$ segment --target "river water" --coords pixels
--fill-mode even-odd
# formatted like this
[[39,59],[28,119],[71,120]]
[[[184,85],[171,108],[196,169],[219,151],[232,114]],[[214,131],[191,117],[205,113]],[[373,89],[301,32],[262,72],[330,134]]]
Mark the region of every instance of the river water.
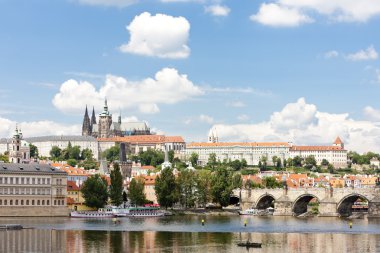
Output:
[[[380,219],[363,219],[353,220],[353,227],[349,228],[349,220],[336,218],[309,218],[279,217],[208,216],[188,216],[182,216],[147,218],[123,218],[116,224],[110,219],[93,220],[89,219],[57,218],[0,218],[0,224],[20,224],[24,226],[34,228],[17,231],[0,231],[0,252],[219,252],[311,252],[319,253],[352,252],[380,252]],[[262,243],[262,249],[249,249],[236,247],[237,242],[249,240]],[[203,227],[201,223],[202,219],[206,220]],[[247,226],[243,226],[246,221]]]

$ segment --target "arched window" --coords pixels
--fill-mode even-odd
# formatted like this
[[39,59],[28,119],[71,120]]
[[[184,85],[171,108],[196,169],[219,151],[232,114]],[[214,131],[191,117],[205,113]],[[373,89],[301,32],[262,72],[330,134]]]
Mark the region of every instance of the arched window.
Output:
[[18,205],[18,200],[16,198],[15,203],[15,205]]
[[4,203],[4,205],[7,205],[7,200],[5,198]]
[[37,200],[37,205],[40,205],[40,200]]
[[24,205],[24,200],[21,200],[21,205]]
[[46,204],[45,203],[44,199],[43,201],[42,199],[42,205]]
[[2,199],[0,199],[0,205],[2,205]]
[[47,205],[49,205],[49,202],[51,201],[47,200]]
[[57,204],[55,199],[54,201],[54,205],[56,205]]
[[10,200],[10,205],[13,205],[13,200]]
[[29,200],[26,200],[26,205],[29,205]]
[[35,200],[32,200],[32,205],[35,205]]

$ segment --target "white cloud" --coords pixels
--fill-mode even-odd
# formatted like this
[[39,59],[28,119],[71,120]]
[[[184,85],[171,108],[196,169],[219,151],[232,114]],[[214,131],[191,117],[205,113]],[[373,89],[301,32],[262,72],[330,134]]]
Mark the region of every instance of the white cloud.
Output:
[[322,15],[324,15],[333,20],[344,22],[364,22],[371,18],[380,14],[380,1],[374,0],[311,0],[278,0],[278,3],[289,7],[294,8],[301,10],[308,10],[311,12],[316,12]]
[[206,6],[205,8],[205,12],[208,13],[209,13],[214,16],[228,16],[230,12],[230,8],[229,8],[226,6],[218,4],[216,4],[214,5]]
[[85,105],[101,107],[105,97],[108,99],[110,108],[114,108],[113,110],[138,107],[142,113],[154,113],[159,111],[158,104],[174,104],[185,100],[195,96],[202,95],[203,91],[199,87],[195,85],[188,79],[187,75],[179,74],[176,69],[168,68],[164,68],[156,73],[154,78],[147,78],[140,81],[133,82],[121,77],[110,75],[106,76],[105,84],[97,90],[94,85],[86,81],[80,82],[71,79],[62,84],[59,91],[53,98],[53,105],[60,110],[66,113],[71,113],[82,114]]
[[254,124],[234,124],[236,125],[218,124],[211,127],[217,127],[220,139],[224,141],[290,141],[298,145],[329,145],[335,140],[336,136],[340,136],[346,144],[346,148],[360,152],[365,152],[371,150],[376,152],[380,152],[380,124],[367,121],[358,121],[350,118],[348,113],[340,114],[335,114],[324,112],[319,112],[315,105],[306,103],[304,99],[300,98],[296,103],[292,103],[285,105],[281,111],[273,113],[269,120]]
[[130,33],[130,39],[128,43],[119,47],[122,52],[162,58],[170,58],[174,59],[183,58],[187,58],[190,54],[190,49],[187,44],[189,35],[190,24],[185,17],[175,17],[163,14],[157,14],[153,16],[149,12],[145,12],[133,18],[135,19],[127,26],[127,29]]
[[125,7],[138,2],[138,0],[77,0],[79,3],[84,4],[91,5],[110,6],[121,7]]
[[314,22],[313,20],[308,14],[313,15],[318,14],[321,16],[326,17],[330,20],[337,22],[365,22],[374,17],[380,15],[380,1],[374,0],[292,0],[278,0],[273,3],[268,4],[264,3],[261,5],[257,14],[251,16],[251,20],[270,26],[297,26],[306,23]]
[[250,117],[248,115],[244,114],[240,115],[236,118],[240,121],[246,121],[250,119]]
[[9,138],[13,136],[16,125],[22,130],[24,137],[44,136],[51,135],[81,135],[81,125],[77,124],[74,125],[70,124],[62,124],[55,122],[46,120],[30,122],[17,122],[4,118],[0,117],[0,136],[5,138]]
[[210,116],[202,114],[199,116],[199,119],[200,121],[208,124],[212,124],[214,121],[214,119]]
[[380,121],[380,110],[378,110],[370,106],[368,106],[363,109],[364,116],[365,115],[369,120],[376,121]]
[[310,23],[315,22],[310,17],[304,14],[299,10],[295,8],[292,8],[274,3],[268,3],[270,4],[262,3],[258,13],[250,16],[251,20],[268,26],[279,27],[295,27],[306,23]]
[[240,101],[234,101],[226,104],[231,107],[241,108],[246,106],[244,102]]
[[373,45],[372,45],[367,48],[368,49],[358,51],[358,52],[350,54],[346,56],[347,59],[353,61],[362,61],[371,60],[375,60],[378,58],[378,54]]
[[333,58],[335,58],[339,56],[339,52],[335,51],[336,50],[332,50],[327,52],[324,54],[324,57],[328,59]]

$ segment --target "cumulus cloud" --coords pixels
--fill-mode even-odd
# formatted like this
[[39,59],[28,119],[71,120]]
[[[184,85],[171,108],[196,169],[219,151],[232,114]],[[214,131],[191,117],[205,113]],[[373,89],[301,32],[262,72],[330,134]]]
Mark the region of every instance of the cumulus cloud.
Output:
[[214,121],[214,119],[210,116],[203,114],[202,113],[199,117],[199,119],[200,121],[208,124],[212,124]]
[[310,23],[314,22],[312,18],[304,14],[299,10],[295,8],[292,8],[274,3],[268,3],[270,4],[262,3],[258,13],[250,16],[251,20],[268,26],[279,27],[295,27],[305,23]]
[[77,124],[74,125],[70,124],[62,124],[55,122],[46,120],[29,122],[17,122],[4,118],[0,117],[0,137],[9,138],[13,136],[16,125],[22,130],[24,137],[44,136],[49,135],[81,135],[81,125]]
[[327,52],[324,54],[324,56],[326,59],[335,58],[339,56],[339,52],[335,51],[336,50],[332,50]]
[[359,61],[374,60],[378,59],[378,54],[372,44],[371,46],[364,50],[361,50],[355,53],[349,54],[346,57],[347,59],[353,61]]
[[228,16],[230,12],[230,8],[226,7],[228,6],[217,4],[213,5],[207,6],[205,8],[205,12],[208,13],[209,13],[214,16]]
[[380,121],[380,110],[374,108],[370,106],[368,106],[363,109],[363,112],[366,118],[373,121]]
[[316,105],[306,103],[305,99],[301,98],[296,101],[298,102],[286,104],[280,112],[274,112],[268,121],[261,122],[254,124],[233,124],[235,125],[220,124],[212,125],[217,128],[219,137],[224,141],[289,141],[299,145],[330,145],[335,140],[336,136],[340,136],[346,144],[346,148],[360,152],[365,152],[371,150],[376,152],[380,152],[380,124],[369,121],[360,121],[350,118],[349,113],[337,114],[318,111]]
[[363,0],[359,1],[355,0],[312,0],[308,1],[302,0],[278,0],[273,3],[265,4],[267,3],[262,4],[257,14],[251,16],[251,20],[270,26],[295,26],[311,22],[314,20],[308,15],[313,15],[318,14],[336,22],[365,22],[374,17],[380,15],[380,1],[368,0]]
[[105,84],[97,90],[93,84],[85,81],[77,81],[72,79],[67,81],[62,84],[59,91],[53,98],[53,105],[61,111],[67,113],[71,113],[82,114],[85,105],[95,106],[99,106],[103,105],[104,98],[108,99],[110,107],[117,109],[134,108],[138,107],[139,110],[144,113],[155,113],[159,111],[158,104],[174,104],[199,95],[204,94],[202,90],[188,79],[187,75],[179,74],[176,69],[168,68],[164,68],[156,73],[154,78],[147,78],[140,81],[129,81],[125,78],[111,75],[106,76]]
[[110,6],[121,7],[125,7],[138,2],[138,0],[77,0],[79,3],[84,4],[91,5]]
[[190,54],[190,49],[187,44],[189,36],[190,24],[185,17],[175,17],[163,14],[157,14],[153,16],[149,12],[144,12],[134,18],[132,22],[126,27],[130,34],[130,39],[128,43],[119,47],[122,52],[162,58],[170,58],[174,59],[183,58],[187,58]]

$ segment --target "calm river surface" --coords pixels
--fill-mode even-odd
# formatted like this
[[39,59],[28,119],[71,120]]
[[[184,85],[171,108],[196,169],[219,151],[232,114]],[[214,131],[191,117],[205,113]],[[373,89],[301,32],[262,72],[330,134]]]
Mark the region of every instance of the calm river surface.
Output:
[[[349,229],[349,220],[334,218],[313,218],[303,219],[291,217],[270,217],[210,216],[175,216],[171,217],[143,218],[122,218],[118,224],[114,224],[111,219],[92,220],[88,219],[58,218],[0,218],[0,224],[20,224],[26,227],[31,227],[35,229],[27,229],[20,231],[0,231],[0,252],[219,252],[313,252],[317,253],[338,252],[380,252],[380,219],[363,219],[353,220],[353,228]],[[248,240],[262,243],[262,249],[247,249],[237,247],[235,243]],[[205,219],[205,226],[201,225],[201,219]],[[243,226],[247,219],[247,227]]]

